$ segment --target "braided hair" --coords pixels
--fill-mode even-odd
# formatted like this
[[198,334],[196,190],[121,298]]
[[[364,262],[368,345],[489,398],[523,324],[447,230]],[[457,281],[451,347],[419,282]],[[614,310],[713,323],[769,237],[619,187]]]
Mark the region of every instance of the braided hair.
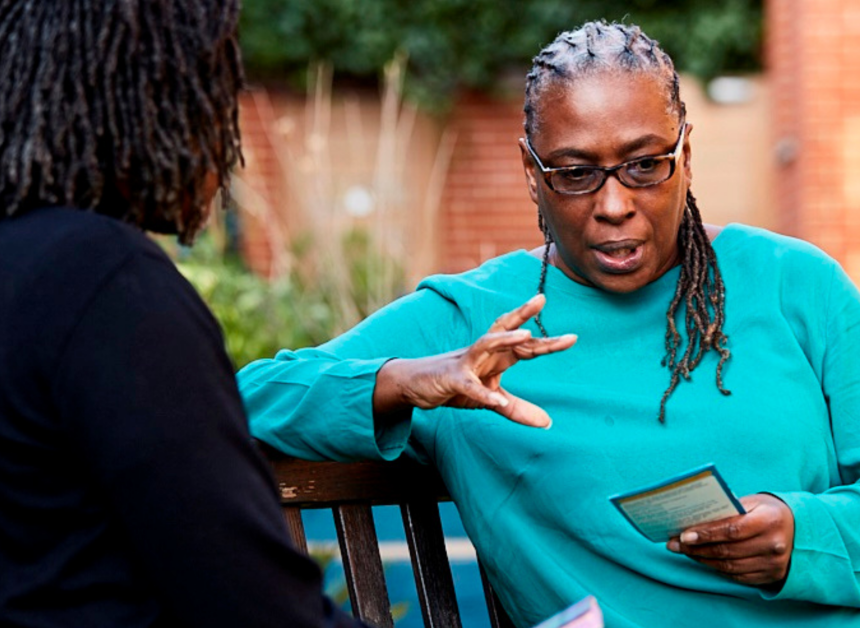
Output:
[[191,241],[205,219],[206,179],[216,174],[219,186],[226,194],[230,169],[241,159],[237,93],[243,81],[240,53],[236,36],[239,0],[0,0],[0,221],[44,205],[63,205],[107,214],[149,230],[177,234],[184,244]]
[[[665,422],[667,401],[682,378],[688,380],[708,350],[715,350],[719,356],[716,372],[716,386],[723,395],[731,394],[723,387],[722,374],[723,368],[730,355],[723,327],[725,316],[725,289],[714,251],[703,224],[695,198],[688,189],[685,208],[678,235],[681,269],[675,293],[666,313],[665,356],[661,363],[670,370],[670,381],[661,399],[658,418],[661,423]],[[602,72],[650,73],[665,87],[669,105],[682,123],[686,114],[685,105],[680,98],[680,83],[671,58],[637,26],[599,21],[587,23],[575,31],[563,32],[534,58],[533,66],[526,79],[524,111],[526,136],[531,137],[540,125],[539,100],[549,86]],[[538,224],[546,240],[538,291],[544,293],[552,237],[539,208]],[[686,347],[679,329],[678,317],[683,308]],[[535,320],[543,336],[548,335],[538,314]]]

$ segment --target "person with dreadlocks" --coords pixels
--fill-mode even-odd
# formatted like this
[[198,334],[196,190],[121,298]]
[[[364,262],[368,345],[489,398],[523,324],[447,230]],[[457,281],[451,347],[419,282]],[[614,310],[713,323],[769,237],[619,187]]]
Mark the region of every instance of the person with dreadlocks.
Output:
[[[610,628],[796,626],[813,627],[860,626],[860,334],[860,295],[834,260],[809,244],[747,226],[705,226],[691,189],[691,124],[687,117],[672,59],[637,26],[598,21],[561,34],[535,57],[525,88],[525,134],[519,143],[528,191],[537,208],[544,247],[505,254],[461,275],[425,278],[416,291],[379,311],[349,332],[316,349],[285,351],[244,368],[238,375],[254,435],[291,454],[311,458],[394,458],[404,452],[438,467],[493,586],[517,626],[528,627],[591,593],[597,598]],[[746,514],[690,527],[664,545],[646,540],[612,507],[610,496],[657,482],[709,462],[715,463],[744,506]]]
[[319,568],[291,547],[270,474],[254,447],[219,327],[199,297],[143,229],[174,234],[189,244],[205,222],[216,188],[227,189],[230,170],[241,156],[236,99],[243,80],[237,41],[238,0],[0,0],[0,626],[53,628],[186,626],[314,628],[361,625],[323,598]]

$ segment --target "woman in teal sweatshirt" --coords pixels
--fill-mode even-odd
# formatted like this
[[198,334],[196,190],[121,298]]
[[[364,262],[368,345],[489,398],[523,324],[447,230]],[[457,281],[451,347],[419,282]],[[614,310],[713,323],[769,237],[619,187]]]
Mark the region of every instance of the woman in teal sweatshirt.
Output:
[[[609,628],[665,626],[860,626],[860,295],[836,262],[809,244],[737,224],[721,229],[703,224],[691,190],[690,131],[671,59],[635,26],[596,22],[562,34],[536,57],[526,82],[525,135],[520,144],[529,194],[536,204],[546,244],[533,252],[510,252],[462,275],[428,277],[413,294],[392,303],[347,333],[318,348],[284,352],[246,367],[238,376],[256,436],[293,455],[316,459],[395,458],[405,452],[439,468],[490,578],[516,625],[526,628],[590,593],[597,597]],[[663,544],[646,539],[615,509],[608,497],[713,462],[747,513],[693,526]]]

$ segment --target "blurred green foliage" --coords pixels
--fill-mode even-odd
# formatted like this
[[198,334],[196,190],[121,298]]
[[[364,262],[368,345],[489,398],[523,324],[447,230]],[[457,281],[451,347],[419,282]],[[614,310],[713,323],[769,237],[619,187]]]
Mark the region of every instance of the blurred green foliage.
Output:
[[223,331],[228,352],[237,368],[261,357],[273,357],[278,350],[285,347],[294,348],[316,344],[328,339],[333,325],[331,308],[327,306],[321,294],[304,291],[294,278],[289,276],[271,282],[249,271],[236,256],[221,254],[211,239],[203,236],[192,249],[179,251],[177,266],[198,291],[219,322]]
[[679,69],[707,80],[719,74],[759,70],[762,33],[762,0],[529,0],[244,0],[241,36],[246,64],[252,77],[287,76],[300,83],[304,80],[309,61],[329,61],[338,75],[374,79],[396,52],[404,52],[409,58],[407,93],[429,108],[444,106],[460,85],[489,90],[503,74],[513,71],[524,76],[532,57],[558,34],[593,18],[638,24],[673,57]]
[[393,265],[396,270],[391,276],[398,294],[403,294],[404,275],[400,267],[376,252],[369,237],[359,230],[350,230],[343,235],[344,258],[348,267],[348,284],[345,292],[350,305],[348,314],[343,307],[343,283],[336,283],[330,274],[303,263],[303,258],[312,256],[315,250],[307,238],[301,246],[296,246],[296,263],[292,271],[271,281],[250,271],[235,254],[226,253],[211,234],[204,234],[192,249],[180,248],[165,240],[163,245],[177,262],[178,269],[193,285],[212,311],[222,328],[227,350],[237,369],[256,359],[273,356],[282,348],[294,349],[320,344],[351,327],[372,312],[367,292],[371,277],[378,273],[383,261]]

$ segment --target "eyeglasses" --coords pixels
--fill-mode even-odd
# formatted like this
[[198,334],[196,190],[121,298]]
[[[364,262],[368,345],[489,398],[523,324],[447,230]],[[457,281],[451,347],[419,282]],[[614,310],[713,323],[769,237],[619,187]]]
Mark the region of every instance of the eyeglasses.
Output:
[[663,183],[673,176],[678,158],[682,149],[687,124],[684,122],[674,150],[667,154],[641,157],[610,167],[583,165],[553,168],[546,168],[532,147],[529,138],[525,138],[526,147],[543,175],[549,189],[561,194],[572,195],[593,193],[600,189],[610,175],[615,175],[621,184],[629,188],[645,188]]

